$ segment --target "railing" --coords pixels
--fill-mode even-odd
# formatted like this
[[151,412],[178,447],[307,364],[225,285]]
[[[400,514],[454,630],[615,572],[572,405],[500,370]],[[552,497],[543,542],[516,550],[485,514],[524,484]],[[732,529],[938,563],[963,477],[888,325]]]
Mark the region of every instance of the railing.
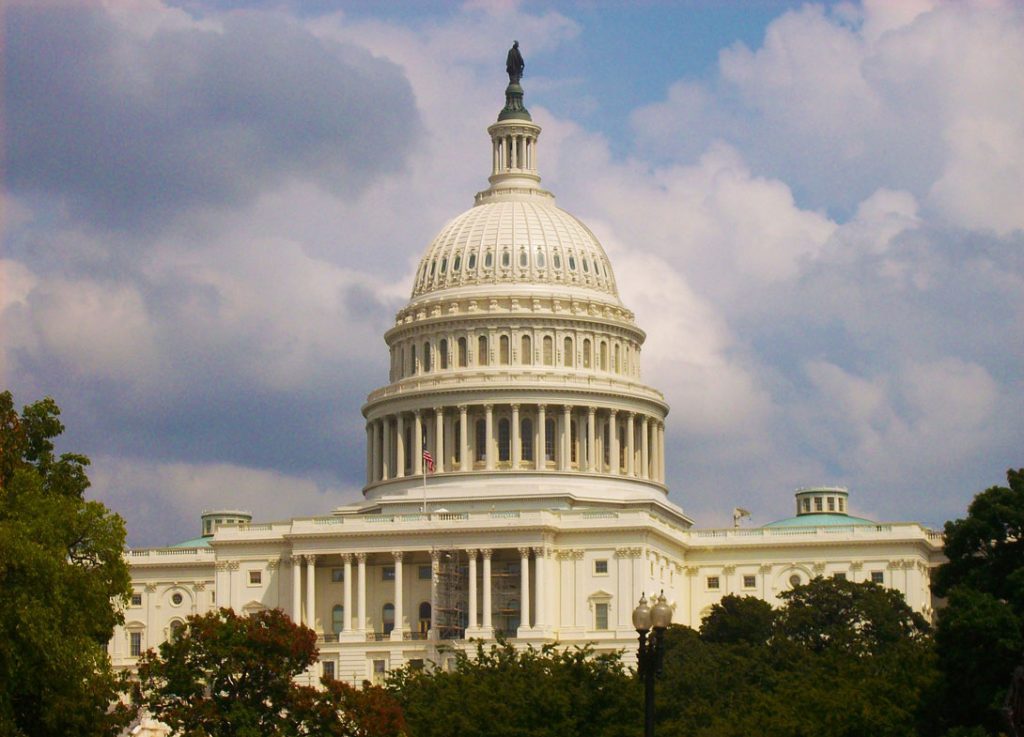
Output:
[[366,632],[366,641],[377,642],[386,641],[390,639],[390,633],[380,632]]
[[490,518],[495,519],[506,519],[519,518],[521,513],[517,510],[512,511],[493,511],[489,513]]
[[339,635],[334,633],[321,633],[318,637],[319,641],[326,643],[335,643],[339,642]]
[[403,640],[428,640],[428,633],[419,631],[407,631],[403,633]]

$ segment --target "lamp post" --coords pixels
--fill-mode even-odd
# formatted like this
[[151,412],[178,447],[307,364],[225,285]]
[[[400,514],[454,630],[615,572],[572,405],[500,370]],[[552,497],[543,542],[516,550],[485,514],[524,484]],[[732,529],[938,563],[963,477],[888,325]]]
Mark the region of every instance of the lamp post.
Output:
[[638,662],[638,675],[644,682],[644,706],[645,718],[644,737],[654,737],[654,679],[661,674],[664,654],[664,633],[671,620],[672,611],[668,605],[662,592],[660,596],[652,596],[650,607],[643,594],[632,616],[633,624],[639,635]]

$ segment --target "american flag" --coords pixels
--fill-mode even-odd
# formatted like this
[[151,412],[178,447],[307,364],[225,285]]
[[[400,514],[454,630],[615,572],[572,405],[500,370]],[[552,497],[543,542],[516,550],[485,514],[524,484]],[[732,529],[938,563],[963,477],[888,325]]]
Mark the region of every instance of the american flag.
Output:
[[422,452],[422,458],[427,472],[432,473],[434,472],[435,466],[433,457],[429,450],[425,446]]

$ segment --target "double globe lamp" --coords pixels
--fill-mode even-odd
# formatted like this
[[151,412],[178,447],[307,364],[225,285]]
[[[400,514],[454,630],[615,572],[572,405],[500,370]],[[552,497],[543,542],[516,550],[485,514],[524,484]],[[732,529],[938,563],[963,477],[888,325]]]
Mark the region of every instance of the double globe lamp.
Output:
[[654,737],[654,689],[655,677],[661,674],[664,652],[664,632],[671,622],[672,612],[662,592],[659,596],[652,596],[650,607],[643,594],[632,616],[633,624],[639,635],[638,664],[638,675],[643,681],[644,687],[645,737]]

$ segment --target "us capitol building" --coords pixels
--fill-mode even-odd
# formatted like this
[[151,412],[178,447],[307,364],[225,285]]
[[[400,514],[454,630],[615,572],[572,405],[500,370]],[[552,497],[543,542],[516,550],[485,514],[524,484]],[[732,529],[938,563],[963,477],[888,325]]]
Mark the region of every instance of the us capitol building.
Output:
[[131,668],[140,653],[172,637],[188,616],[226,606],[242,612],[278,607],[319,633],[320,673],[355,683],[381,680],[389,669],[432,661],[443,664],[450,650],[503,636],[518,644],[593,644],[598,651],[623,650],[628,663],[636,656],[631,613],[642,593],[664,591],[677,623],[698,627],[707,610],[725,594],[752,595],[777,604],[779,594],[818,575],[873,581],[900,591],[914,609],[931,616],[930,570],[942,560],[941,535],[916,523],[878,523],[850,515],[847,490],[833,486],[797,490],[795,515],[761,527],[701,529],[666,495],[665,424],[669,409],[662,394],[641,379],[641,350],[646,335],[620,299],[611,263],[595,235],[542,188],[538,168],[540,126],[531,120],[516,73],[506,91],[506,105],[492,125],[490,186],[476,195],[473,207],[450,221],[427,247],[415,276],[410,299],[384,337],[390,352],[390,382],[370,393],[362,410],[366,420],[365,500],[323,516],[257,524],[238,509],[203,513],[202,536],[170,548],[129,550],[134,594],[109,647],[115,667]]

